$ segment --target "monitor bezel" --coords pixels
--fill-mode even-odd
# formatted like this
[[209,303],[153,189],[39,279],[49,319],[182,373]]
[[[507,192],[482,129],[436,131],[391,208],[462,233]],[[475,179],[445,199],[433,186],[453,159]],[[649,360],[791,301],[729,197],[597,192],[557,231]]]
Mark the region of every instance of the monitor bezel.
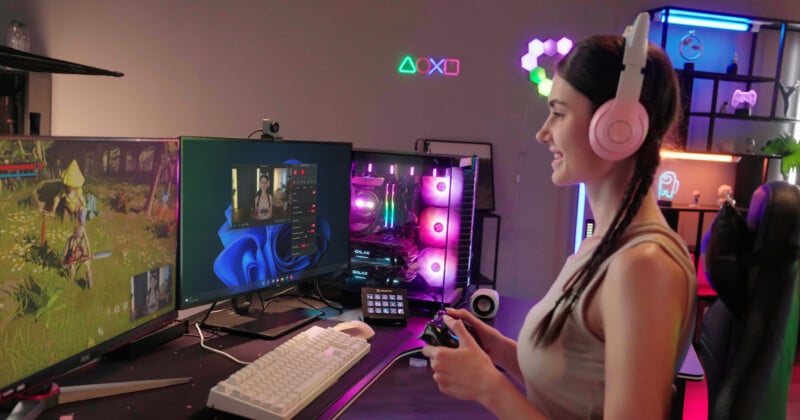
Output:
[[[173,295],[173,302],[172,309],[142,324],[133,327],[90,348],[86,349],[53,364],[4,385],[0,389],[0,404],[48,391],[51,383],[68,373],[95,363],[111,352],[175,321],[179,315],[177,305],[178,301],[177,286],[178,272],[178,242],[176,241],[176,262],[174,278],[176,285],[176,291]],[[17,141],[106,142],[132,142],[175,143],[179,145],[179,139],[175,137],[135,137],[69,136],[36,136],[2,135],[0,141]],[[178,178],[177,186],[178,190],[178,199],[180,199],[180,179]],[[177,157],[180,163],[180,152]],[[178,211],[177,218],[181,217]]]

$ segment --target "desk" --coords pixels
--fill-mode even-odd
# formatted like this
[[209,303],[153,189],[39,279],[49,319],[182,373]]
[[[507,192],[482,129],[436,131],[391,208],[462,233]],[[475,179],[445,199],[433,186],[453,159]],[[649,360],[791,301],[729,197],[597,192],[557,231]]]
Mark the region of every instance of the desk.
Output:
[[[78,419],[121,419],[157,418],[228,419],[237,417],[205,407],[210,387],[242,367],[228,359],[200,347],[199,338],[187,335],[162,345],[150,352],[133,358],[107,359],[93,367],[65,376],[58,381],[62,386],[96,383],[188,376],[193,376],[192,383],[58,406],[45,411],[40,418],[55,419],[69,414]],[[375,326],[376,334],[371,341],[371,352],[299,414],[296,418],[364,418],[366,413],[383,417],[390,413],[396,417],[425,415],[430,418],[435,410],[439,419],[454,415],[464,408],[472,419],[491,415],[473,402],[463,402],[439,393],[427,369],[410,368],[403,355],[424,345],[418,337],[428,319],[424,317],[411,317],[406,328]],[[242,360],[252,360],[289,339],[291,335],[275,340],[267,341],[232,335],[222,335],[206,340],[206,344],[225,351]],[[526,299],[502,297],[497,318],[489,322],[506,335],[516,337],[532,302]],[[691,350],[679,373],[679,381],[702,379],[702,370],[695,353]],[[389,396],[383,390],[394,385],[402,386],[399,398],[416,403],[386,406]],[[337,321],[322,319],[312,324],[324,327],[334,325]],[[406,375],[420,385],[411,387],[398,374]],[[326,317],[336,317],[340,312],[326,309]],[[384,410],[376,414],[376,407]],[[192,326],[190,333],[197,331]]]
[[[403,419],[434,418],[442,420],[467,418],[471,420],[496,419],[494,415],[474,401],[464,401],[441,394],[432,378],[432,371],[429,366],[422,368],[409,366],[409,355],[399,354],[381,373],[375,381],[365,383],[367,389],[361,389],[354,400],[341,402],[325,413],[325,418],[339,416],[339,420],[357,420],[366,418]],[[502,296],[500,308],[496,318],[488,322],[506,336],[516,338],[527,314],[533,304],[532,300]],[[690,348],[677,375],[672,417],[674,419],[682,419],[686,381],[701,381],[705,375],[695,349]],[[403,351],[423,344],[420,340],[413,339],[403,347]],[[519,390],[524,393],[524,385],[518,384]]]

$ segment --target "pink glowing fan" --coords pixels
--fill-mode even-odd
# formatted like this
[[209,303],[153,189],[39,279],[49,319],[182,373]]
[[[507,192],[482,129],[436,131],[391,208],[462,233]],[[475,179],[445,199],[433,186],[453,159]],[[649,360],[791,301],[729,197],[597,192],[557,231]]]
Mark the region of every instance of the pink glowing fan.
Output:
[[447,290],[452,289],[455,285],[457,274],[457,256],[453,253],[449,253],[445,259],[445,250],[441,248],[425,248],[420,253],[417,262],[419,266],[419,270],[418,274],[424,279],[430,287],[443,287]]
[[[452,214],[446,208],[432,207],[428,207],[421,212],[419,222],[419,236],[421,244],[425,246],[444,247],[448,245],[455,246],[459,238],[458,221],[457,214]],[[448,225],[449,220],[454,222]]]
[[460,171],[452,171],[452,176],[422,176],[421,189],[421,195],[425,203],[432,206],[443,207],[448,207],[452,203],[460,203],[463,191],[463,173]]

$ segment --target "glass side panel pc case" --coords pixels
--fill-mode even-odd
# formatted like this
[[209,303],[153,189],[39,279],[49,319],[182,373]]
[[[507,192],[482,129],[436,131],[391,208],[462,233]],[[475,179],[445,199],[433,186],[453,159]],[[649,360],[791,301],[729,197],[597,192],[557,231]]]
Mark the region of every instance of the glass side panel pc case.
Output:
[[182,160],[181,177],[183,181],[180,236],[180,272],[179,281],[180,307],[191,307],[269,288],[278,290],[300,281],[345,271],[349,268],[348,240],[349,188],[348,184],[352,147],[350,143],[316,141],[272,141],[217,138],[181,137]]
[[179,139],[43,137],[0,137],[0,273],[0,400],[12,400],[20,393],[38,393],[51,380],[177,318],[175,284],[177,255]]
[[410,305],[421,308],[427,305],[437,307],[456,303],[464,295],[464,290],[470,283],[470,254],[475,205],[476,157],[468,157],[402,152],[367,150],[354,150],[351,176],[350,235],[351,275],[347,283],[354,286],[406,288]]

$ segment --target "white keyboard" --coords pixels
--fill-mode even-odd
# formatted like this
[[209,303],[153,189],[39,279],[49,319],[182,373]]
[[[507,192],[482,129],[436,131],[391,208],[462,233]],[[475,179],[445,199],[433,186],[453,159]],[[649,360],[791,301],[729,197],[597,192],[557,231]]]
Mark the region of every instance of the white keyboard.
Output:
[[330,386],[370,351],[370,344],[365,340],[353,337],[346,333],[327,328],[312,326],[239,370],[220,382],[210,390],[207,406],[226,412],[253,419],[283,419],[293,417]]

